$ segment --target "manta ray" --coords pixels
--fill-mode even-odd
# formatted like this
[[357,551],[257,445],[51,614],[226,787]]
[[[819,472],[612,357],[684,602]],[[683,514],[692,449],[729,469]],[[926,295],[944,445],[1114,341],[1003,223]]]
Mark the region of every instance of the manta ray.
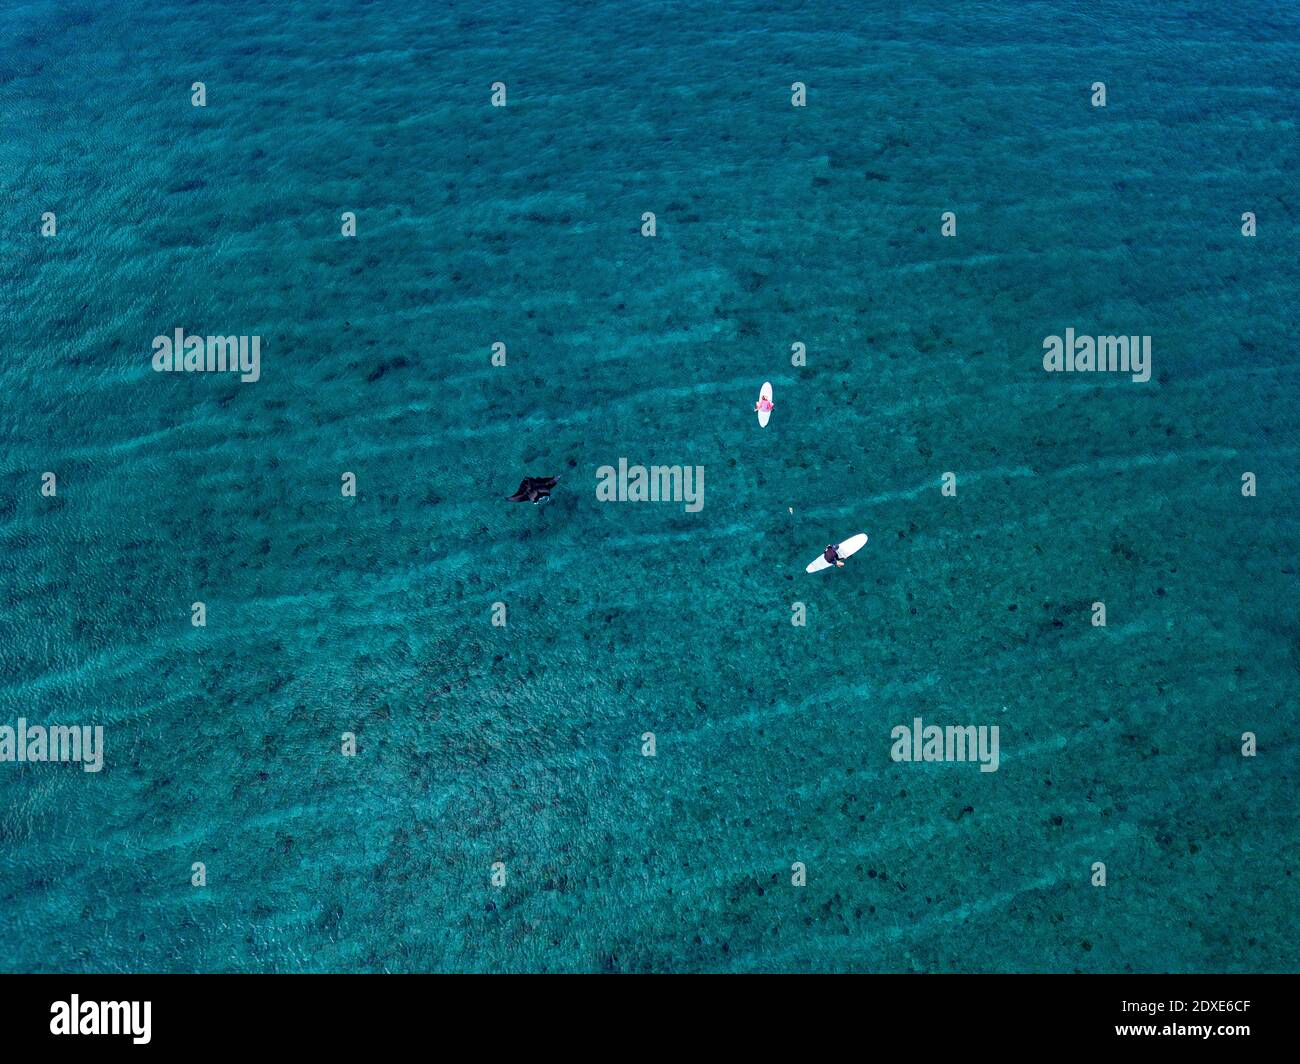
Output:
[[522,480],[516,493],[509,497],[509,501],[519,502],[524,501],[529,501],[535,504],[550,497],[550,490],[556,485],[558,478],[551,476],[543,477],[526,477]]

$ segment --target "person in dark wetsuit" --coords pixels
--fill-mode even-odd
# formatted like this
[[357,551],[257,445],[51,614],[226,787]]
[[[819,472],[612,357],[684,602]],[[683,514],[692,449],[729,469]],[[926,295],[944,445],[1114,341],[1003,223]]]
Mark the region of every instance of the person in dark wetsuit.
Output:
[[838,567],[843,567],[844,563],[841,559],[838,553],[838,544],[829,544],[826,548],[823,554],[823,558],[828,564],[832,564]]

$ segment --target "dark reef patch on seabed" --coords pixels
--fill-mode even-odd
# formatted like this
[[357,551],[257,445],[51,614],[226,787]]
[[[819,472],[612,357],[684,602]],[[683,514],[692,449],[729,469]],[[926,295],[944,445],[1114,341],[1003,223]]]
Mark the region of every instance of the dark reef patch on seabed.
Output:
[[[1126,7],[1099,23],[1074,2],[953,12],[941,4],[844,6],[822,0],[803,6],[599,4],[547,13],[494,2],[467,16],[406,5],[296,5],[264,18],[212,2],[23,9],[58,32],[0,34],[15,165],[0,172],[17,219],[0,237],[15,282],[0,417],[0,718],[105,725],[104,772],[9,764],[0,775],[0,937],[8,970],[941,971],[1296,970],[1297,459],[1294,218],[1282,177],[1293,171],[1296,18],[1278,6]],[[1064,328],[1152,334],[1155,372],[1147,385],[1042,373],[1042,340]],[[262,379],[253,385],[148,371],[149,339],[173,328],[264,336]],[[595,502],[595,469],[619,461],[705,465],[704,510]],[[889,729],[914,719],[1001,728],[1001,767],[891,762]],[[802,567],[824,545],[862,529],[872,541],[844,570],[810,578]],[[507,505],[522,468],[564,474],[547,507]],[[173,87],[157,81],[181,43],[196,65]],[[751,408],[764,379],[778,406],[761,432]],[[39,238],[32,218],[57,211],[59,236]],[[209,107],[190,108],[187,79],[206,81]],[[505,112],[486,104],[498,77],[510,85]],[[1111,89],[1106,110],[1087,106],[1095,78]],[[809,85],[809,107],[789,107],[792,80]],[[1241,211],[1259,213],[1259,236],[1239,236]],[[357,213],[356,240],[339,235],[342,211]],[[58,496],[39,496],[44,470],[58,472]],[[941,211],[957,213],[958,236],[941,237]],[[1240,756],[1242,732],[1258,734],[1258,757]],[[657,212],[658,237],[639,236],[645,210]]]

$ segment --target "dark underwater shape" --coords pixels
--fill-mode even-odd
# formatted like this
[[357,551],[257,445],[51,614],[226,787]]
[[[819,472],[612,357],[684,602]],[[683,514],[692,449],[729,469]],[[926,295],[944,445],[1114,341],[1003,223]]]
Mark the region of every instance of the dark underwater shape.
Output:
[[[250,3],[34,0],[1,6],[0,325],[0,725],[105,725],[102,769],[0,761],[0,969],[7,971],[764,971],[1295,971],[1300,893],[1300,614],[1300,436],[1295,177],[1300,5],[1270,1],[999,4],[600,0],[587,4]],[[151,371],[150,339],[181,326],[198,334],[263,334],[261,380]],[[1043,371],[1043,339],[1064,331],[1152,333],[1152,380]],[[616,461],[708,465],[705,507],[598,501],[595,470]],[[998,724],[1001,767],[892,761],[891,728]],[[502,512],[498,485],[519,468],[567,470],[562,514]],[[839,576],[803,577],[817,549],[863,528],[873,541]],[[783,413],[757,432],[751,386],[769,380]],[[642,210],[658,210],[658,237],[636,230]],[[506,109],[488,100],[496,77],[510,84]],[[357,210],[358,238],[341,236],[342,211]],[[208,83],[207,108],[189,105],[192,81]],[[44,210],[58,213],[58,236],[38,235]],[[508,365],[486,357],[495,337],[509,343]],[[789,104],[794,79],[808,84],[808,107]],[[1088,103],[1098,77],[1111,103]]]
[[549,498],[551,489],[556,485],[559,478],[549,476],[545,477],[526,477],[522,480],[516,493],[509,497],[509,501],[519,502],[526,501],[537,503],[543,498]]

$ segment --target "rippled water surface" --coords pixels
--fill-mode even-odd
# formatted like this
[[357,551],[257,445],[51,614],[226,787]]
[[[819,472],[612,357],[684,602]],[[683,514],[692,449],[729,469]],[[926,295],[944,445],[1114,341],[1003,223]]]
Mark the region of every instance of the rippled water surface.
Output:
[[[0,14],[0,257],[4,262],[0,423],[0,722],[103,724],[105,768],[0,763],[0,966],[9,970],[956,971],[1295,970],[1299,678],[1296,190],[1300,18],[1284,4],[1043,3],[190,3],[10,4]],[[1042,341],[1065,330],[1152,336],[1153,378],[1043,373]],[[261,379],[151,372],[151,341],[175,330],[262,337]],[[999,727],[1001,765],[893,763],[889,730],[914,720]],[[705,506],[597,502],[596,468],[618,462],[704,466]],[[872,539],[844,570],[809,577],[803,568],[826,543],[862,530]],[[504,503],[524,472],[562,477],[549,506]],[[765,431],[751,410],[764,379],[778,404]]]

